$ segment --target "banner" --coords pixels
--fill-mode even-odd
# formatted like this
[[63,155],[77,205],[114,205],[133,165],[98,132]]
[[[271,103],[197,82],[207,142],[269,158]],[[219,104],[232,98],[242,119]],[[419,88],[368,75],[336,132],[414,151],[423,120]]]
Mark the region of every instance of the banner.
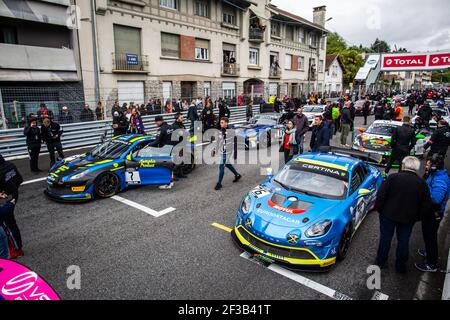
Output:
[[450,52],[441,52],[439,53],[425,53],[419,54],[411,53],[399,54],[401,53],[387,54],[382,54],[382,60],[381,71],[408,71],[431,70],[436,70],[450,68]]

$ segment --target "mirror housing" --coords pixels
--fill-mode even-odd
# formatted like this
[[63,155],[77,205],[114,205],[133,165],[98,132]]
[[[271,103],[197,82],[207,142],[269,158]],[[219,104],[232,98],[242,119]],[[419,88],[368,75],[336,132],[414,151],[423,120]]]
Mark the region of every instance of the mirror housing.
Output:
[[362,189],[359,190],[358,193],[359,196],[365,196],[371,194],[372,192],[371,190],[362,188]]

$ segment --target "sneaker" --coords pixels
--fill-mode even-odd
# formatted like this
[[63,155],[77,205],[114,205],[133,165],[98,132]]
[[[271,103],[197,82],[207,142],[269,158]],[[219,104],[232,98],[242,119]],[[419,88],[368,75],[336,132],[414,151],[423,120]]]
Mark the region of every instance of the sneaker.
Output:
[[234,178],[233,183],[238,182],[242,177],[239,173],[236,177],[235,175],[235,180]]
[[168,184],[170,185],[165,185],[159,186],[159,189],[164,190],[169,190],[173,187],[173,183]]
[[423,272],[435,272],[437,271],[437,267],[434,265],[426,263],[419,263],[421,264],[416,263],[415,266],[417,269]]
[[217,191],[221,189],[222,187],[223,186],[219,183],[217,183],[214,189]]
[[417,253],[422,257],[426,258],[426,253],[425,249],[418,249]]

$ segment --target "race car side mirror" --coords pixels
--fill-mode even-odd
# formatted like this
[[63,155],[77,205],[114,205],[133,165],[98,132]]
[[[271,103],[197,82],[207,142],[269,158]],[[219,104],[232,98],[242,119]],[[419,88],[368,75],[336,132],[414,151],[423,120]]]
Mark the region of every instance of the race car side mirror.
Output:
[[358,130],[360,133],[364,133],[366,130],[367,129],[360,127],[362,128],[358,128]]
[[421,134],[417,134],[416,137],[416,139],[425,139],[425,135]]
[[362,188],[362,190],[361,188],[358,192],[358,195],[359,197],[368,195],[372,193],[372,191],[371,190]]

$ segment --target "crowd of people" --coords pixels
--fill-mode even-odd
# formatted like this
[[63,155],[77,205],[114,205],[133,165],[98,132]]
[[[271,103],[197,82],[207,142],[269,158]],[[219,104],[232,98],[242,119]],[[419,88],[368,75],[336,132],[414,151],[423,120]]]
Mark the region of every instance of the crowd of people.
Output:
[[[393,235],[397,234],[396,270],[401,273],[407,272],[406,264],[409,254],[409,240],[415,223],[421,221],[425,248],[418,252],[426,261],[415,265],[420,270],[433,272],[437,270],[438,256],[437,235],[450,193],[450,181],[444,162],[450,142],[450,128],[448,123],[433,113],[427,100],[431,99],[440,103],[448,94],[444,91],[427,90],[412,92],[402,104],[393,100],[394,93],[373,93],[365,96],[362,111],[365,125],[372,109],[376,119],[403,121],[403,125],[394,129],[391,140],[392,154],[385,170],[386,175],[376,200],[376,208],[380,215],[380,239],[376,262],[383,269],[386,265]],[[147,105],[121,104],[117,100],[111,108],[113,136],[131,133],[141,134],[146,132],[141,115],[159,113],[155,118],[157,129],[156,139],[149,147],[162,147],[166,145],[176,145],[181,140],[173,139],[172,133],[179,129],[186,129],[183,111],[187,111],[186,119],[193,129],[196,121],[202,121],[203,131],[213,128],[219,129],[219,153],[220,157],[219,174],[215,189],[220,191],[226,167],[234,176],[233,182],[238,182],[242,177],[230,162],[234,150],[234,137],[229,136],[228,132],[231,113],[228,99],[219,99],[213,102],[211,98],[188,100],[179,100],[166,109],[175,114],[171,124],[161,114],[161,102],[151,99]],[[354,129],[356,113],[355,102],[359,97],[344,96],[333,102],[312,94],[307,98],[279,98],[271,96],[268,102],[280,116],[280,121],[286,125],[280,146],[285,162],[290,161],[294,156],[306,152],[318,152],[324,146],[329,146],[333,136],[340,132],[340,145],[349,148],[348,137]],[[23,255],[21,236],[14,218],[14,209],[18,199],[18,189],[23,180],[16,167],[0,157],[0,257],[15,257]],[[63,108],[56,122],[51,111],[43,104],[36,115],[32,115],[24,131],[30,157],[30,167],[32,172],[40,172],[38,161],[42,143],[46,143],[52,166],[56,161],[55,150],[59,158],[65,158],[60,139],[64,132],[58,122],[67,123],[64,119],[70,119],[70,114]],[[409,155],[416,141],[414,128],[418,125],[428,127],[432,118],[437,121],[437,127],[424,147],[429,150],[425,163],[425,175],[420,175],[421,164],[418,159]],[[248,122],[253,116],[253,105],[266,103],[262,97],[252,99],[242,94],[236,98],[239,106],[245,107]],[[317,114],[311,126],[303,111],[303,105],[320,103],[325,105],[323,114]],[[86,105],[83,118],[91,122],[96,116]],[[185,177],[182,164],[173,170],[177,179]],[[398,173],[388,175],[394,161],[400,163],[401,167]],[[414,108],[418,109],[417,115],[421,122],[412,124],[411,119]],[[311,130],[311,137],[308,150],[304,149],[305,135]],[[403,107],[408,108],[408,115],[404,114]]]

